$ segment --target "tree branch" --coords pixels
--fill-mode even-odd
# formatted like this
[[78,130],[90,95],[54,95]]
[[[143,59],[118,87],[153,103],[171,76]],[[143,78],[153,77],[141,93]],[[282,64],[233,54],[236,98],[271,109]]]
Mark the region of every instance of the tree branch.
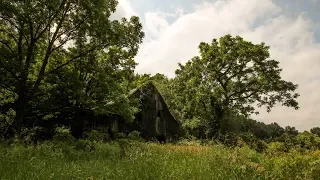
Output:
[[5,21],[7,21],[10,25],[11,23],[11,26],[15,27],[19,32],[20,30],[20,29],[16,23],[15,23],[11,20],[10,19],[10,18],[4,16],[6,15],[1,15],[0,13],[0,18],[4,20]]
[[[234,100],[236,100],[240,98],[248,98],[257,93],[261,91],[258,90],[261,89],[262,85],[260,84],[258,88],[255,89],[251,88],[246,88],[241,91],[236,92],[230,95],[229,94],[229,99],[233,101]],[[244,93],[248,93],[251,92],[250,94],[244,97],[240,97],[232,98],[231,97],[238,94],[239,95],[243,94]]]
[[96,50],[97,46],[94,47],[89,50],[85,52],[81,53],[78,55],[68,60],[67,62],[60,65],[55,68],[47,73],[46,74],[46,75],[51,74],[62,68],[67,65],[71,63],[77,59],[84,56],[89,53],[95,50]]
[[0,60],[1,66],[2,68],[8,72],[17,80],[19,80],[19,78],[15,73],[5,66],[5,64],[1,61]]
[[17,44],[18,42],[18,41],[12,32],[9,32],[5,29],[0,29],[0,32],[3,32],[13,39]]
[[40,38],[48,29],[51,25],[51,24],[53,21],[58,15],[60,11],[59,10],[64,8],[62,7],[66,4],[66,0],[64,0],[60,5],[57,11],[51,15],[49,16],[49,20],[44,29],[37,35],[37,34],[41,27],[41,22],[39,25],[36,31],[36,36],[35,38],[36,40]]
[[1,87],[11,92],[16,93],[15,90],[5,84],[1,84],[0,82],[0,87]]
[[45,70],[49,60],[49,58],[52,52],[52,47],[54,44],[54,43],[58,37],[57,36],[59,32],[61,27],[62,27],[62,23],[64,22],[65,18],[70,6],[70,2],[69,2],[60,20],[52,38],[49,42],[46,52],[45,56],[42,62],[43,62],[41,67],[36,81],[33,86],[30,96],[33,96],[36,90],[39,86],[43,78],[44,78]]
[[0,43],[4,44],[11,52],[14,52],[10,46],[9,46],[8,42],[4,41],[5,40],[0,40]]
[[68,42],[70,39],[70,37],[72,34],[74,32],[87,20],[88,16],[86,16],[83,20],[72,28],[64,31],[57,36],[60,37],[67,32],[69,33],[65,36],[68,36],[56,47],[52,49],[52,52],[58,49]]

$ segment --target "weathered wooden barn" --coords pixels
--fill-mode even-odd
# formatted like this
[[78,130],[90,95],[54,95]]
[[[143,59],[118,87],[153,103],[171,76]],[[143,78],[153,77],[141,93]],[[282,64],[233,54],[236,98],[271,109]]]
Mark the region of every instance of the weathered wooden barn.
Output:
[[173,116],[170,111],[165,101],[160,93],[156,87],[151,81],[138,88],[132,91],[129,96],[132,98],[137,98],[140,103],[140,110],[135,116],[134,121],[128,122],[120,116],[115,114],[111,114],[107,116],[101,116],[97,117],[93,115],[86,117],[87,121],[80,123],[78,121],[77,125],[73,126],[74,134],[77,134],[78,136],[85,131],[96,130],[109,133],[111,136],[120,132],[127,134],[135,130],[140,132],[140,135],[144,138],[149,140],[154,139],[159,139],[163,141],[169,140],[176,140],[178,137],[179,128],[179,124]]

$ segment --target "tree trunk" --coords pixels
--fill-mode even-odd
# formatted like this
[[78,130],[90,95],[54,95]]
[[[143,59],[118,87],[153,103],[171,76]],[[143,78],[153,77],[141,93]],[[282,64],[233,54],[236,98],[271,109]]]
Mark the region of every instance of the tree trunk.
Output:
[[16,135],[20,136],[22,125],[25,113],[25,109],[27,105],[26,97],[25,96],[25,92],[21,92],[20,94],[19,92],[18,98],[15,109],[16,111],[16,115],[14,125],[15,136]]
[[[31,36],[30,45],[28,46],[27,55],[26,57],[25,64],[23,64],[22,59],[22,53],[20,49],[19,50],[19,55],[21,58],[21,62],[20,66],[22,67],[21,69],[21,73],[19,77],[17,89],[18,90],[17,95],[18,93],[18,100],[17,100],[15,108],[16,114],[14,125],[14,129],[15,135],[21,136],[20,135],[22,126],[25,114],[25,110],[28,103],[29,99],[31,96],[27,94],[27,81],[29,73],[30,65],[33,59],[34,49],[36,41],[32,38],[32,34]],[[18,45],[18,46],[22,46],[22,42],[21,41]],[[32,28],[30,32],[33,32]]]
[[219,134],[219,132],[223,131],[223,121],[225,113],[223,107],[217,100],[215,97],[210,97],[210,103],[211,113],[214,113],[214,115],[209,123],[209,125],[212,130],[211,129],[212,133],[211,136],[213,136],[213,137]]

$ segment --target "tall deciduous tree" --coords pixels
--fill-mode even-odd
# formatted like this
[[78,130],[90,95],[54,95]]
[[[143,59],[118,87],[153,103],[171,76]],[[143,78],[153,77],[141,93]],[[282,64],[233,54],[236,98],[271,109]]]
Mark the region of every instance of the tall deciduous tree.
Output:
[[320,127],[314,127],[310,129],[310,132],[320,137]]
[[284,134],[285,133],[289,135],[296,136],[299,134],[298,129],[297,131],[295,127],[287,126],[286,126],[284,130]]
[[279,62],[270,58],[269,47],[263,43],[259,44],[254,44],[244,40],[240,36],[233,37],[230,35],[225,35],[218,40],[214,38],[210,44],[202,42],[199,46],[200,52],[200,56],[195,57],[184,65],[179,64],[179,68],[176,72],[175,84],[177,91],[183,98],[186,105],[184,109],[187,118],[194,116],[199,116],[203,119],[210,120],[207,122],[217,129],[223,124],[222,120],[230,110],[234,113],[239,113],[247,116],[253,113],[258,113],[256,107],[266,106],[268,113],[276,103],[280,103],[285,106],[291,107],[298,109],[299,107],[296,98],[300,95],[295,92],[297,85],[282,79],[280,75],[282,70],[279,66]]
[[110,15],[115,11],[118,2],[115,0],[59,0],[52,1],[46,0],[28,0],[24,1],[16,0],[2,0],[0,3],[0,51],[3,52],[0,56],[0,79],[1,91],[12,92],[16,98],[14,108],[16,112],[15,123],[15,130],[19,135],[24,117],[26,108],[31,100],[38,95],[39,89],[43,83],[44,79],[64,67],[78,61],[96,51],[103,50],[108,52],[110,48],[116,47],[122,50],[126,49],[128,53],[137,51],[139,43],[142,41],[143,34],[141,25],[137,17],[132,17],[129,21],[124,18],[120,21],[110,20]]

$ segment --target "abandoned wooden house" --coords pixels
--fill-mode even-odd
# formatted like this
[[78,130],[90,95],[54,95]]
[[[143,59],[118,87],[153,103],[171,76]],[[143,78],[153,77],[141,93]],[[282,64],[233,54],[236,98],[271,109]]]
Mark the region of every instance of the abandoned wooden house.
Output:
[[178,137],[179,128],[179,124],[173,116],[170,111],[165,101],[160,93],[156,87],[151,81],[138,88],[132,91],[129,96],[136,98],[140,101],[140,111],[135,115],[135,119],[131,122],[127,122],[125,119],[120,116],[115,114],[111,114],[107,116],[91,117],[85,118],[89,120],[81,123],[80,122],[81,126],[74,127],[74,134],[78,136],[85,131],[96,130],[109,133],[110,135],[119,133],[123,133],[127,134],[133,131],[139,131],[141,136],[146,139],[150,140],[155,138],[162,141],[171,140],[176,140]]

